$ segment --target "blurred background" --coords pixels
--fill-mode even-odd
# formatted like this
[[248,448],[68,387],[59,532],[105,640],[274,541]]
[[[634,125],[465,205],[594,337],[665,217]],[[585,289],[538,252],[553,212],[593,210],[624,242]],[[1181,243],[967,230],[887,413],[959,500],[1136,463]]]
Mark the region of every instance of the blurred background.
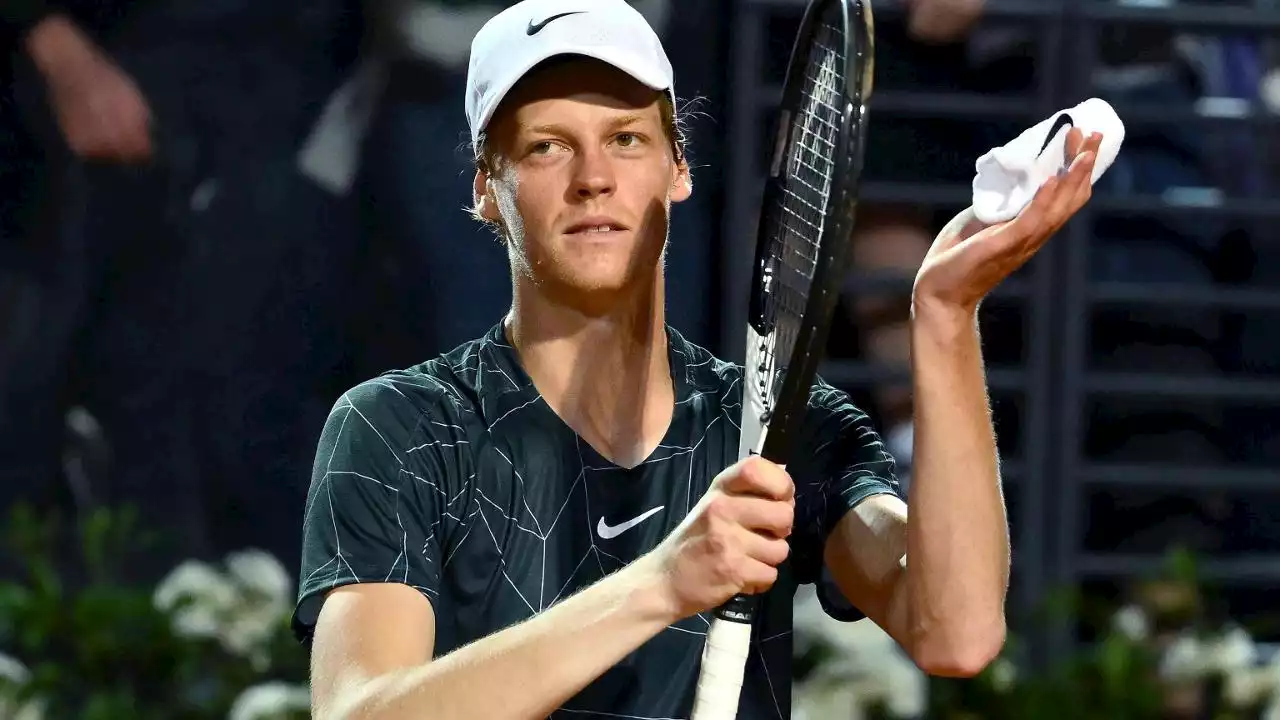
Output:
[[[505,253],[468,215],[471,168],[462,98],[470,36],[506,3],[479,0],[0,0],[0,497],[8,539],[0,560],[0,718],[306,718],[306,656],[288,637],[302,510],[316,438],[340,391],[382,370],[414,364],[483,333],[510,303]],[[1280,718],[1280,664],[1271,664],[1280,634],[1280,248],[1276,241],[1280,95],[1280,8],[1274,0],[876,0],[877,76],[854,258],[822,374],[873,413],[910,489],[911,443],[907,318],[912,277],[936,231],[968,202],[975,158],[1056,111],[1095,96],[1108,100],[1128,125],[1123,151],[1079,216],[982,307],[983,334],[1015,547],[1008,650],[979,679],[926,682],[872,625],[827,622],[807,592],[797,597],[796,717],[1083,718]],[[669,265],[669,318],[694,341],[738,362],[763,158],[802,0],[633,0],[664,37],[689,114],[695,196],[674,212]]]

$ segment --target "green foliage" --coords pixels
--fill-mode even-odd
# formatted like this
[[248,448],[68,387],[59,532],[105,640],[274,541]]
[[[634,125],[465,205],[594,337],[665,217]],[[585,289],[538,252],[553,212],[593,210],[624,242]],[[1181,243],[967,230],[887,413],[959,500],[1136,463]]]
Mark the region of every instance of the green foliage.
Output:
[[[1046,667],[1030,667],[1021,637],[1010,637],[1000,657],[973,679],[932,679],[929,686],[927,718],[942,720],[1080,720],[1239,720],[1262,717],[1262,709],[1280,696],[1280,662],[1258,666],[1247,629],[1219,614],[1213,588],[1200,577],[1195,556],[1177,548],[1169,553],[1160,572],[1134,580],[1120,600],[1092,597],[1074,589],[1053,593],[1028,620],[1027,626],[1079,628],[1087,639],[1069,656],[1057,658]],[[837,649],[838,642],[825,645],[810,638],[800,646],[796,666],[801,692],[824,693],[843,684],[850,686],[857,678],[836,677],[821,685],[807,681],[832,675],[823,668],[840,666],[839,652],[855,654],[844,658],[844,666],[875,667],[887,663],[883,648],[870,643]],[[883,694],[884,687],[857,694],[864,708]],[[1280,703],[1268,709],[1267,717],[1280,717]],[[846,632],[834,626],[829,635]]]
[[[280,615],[268,637],[263,638],[263,662],[256,663],[228,649],[215,637],[196,637],[175,628],[175,615],[199,598],[190,599],[167,611],[157,606],[152,588],[139,588],[120,580],[122,569],[147,539],[138,532],[132,512],[98,510],[78,524],[85,578],[70,583],[60,571],[56,550],[63,535],[60,522],[19,506],[8,522],[8,545],[25,564],[25,582],[0,583],[0,653],[16,658],[30,670],[30,679],[21,685],[22,698],[39,698],[47,718],[167,720],[208,720],[226,718],[237,698],[249,687],[273,681],[306,686],[307,651],[290,636],[287,613]],[[291,717],[307,718],[305,711]],[[272,716],[287,720],[289,715]]]
[[1014,681],[999,676],[1009,670],[1011,659],[1021,656],[1018,641],[1009,641],[1002,659],[972,680],[941,680],[934,682],[930,717],[958,720],[979,717],[989,720],[1010,720],[1033,717],[1042,720],[1089,718],[1097,720],[1163,720],[1182,717],[1226,719],[1257,717],[1257,708],[1229,709],[1222,700],[1223,676],[1211,670],[1199,677],[1174,679],[1161,675],[1161,662],[1176,636],[1216,637],[1230,624],[1211,620],[1206,614],[1206,587],[1199,576],[1195,557],[1180,548],[1168,553],[1162,570],[1151,577],[1138,579],[1129,590],[1129,607],[1143,618],[1147,628],[1137,634],[1117,626],[1115,605],[1072,592],[1057,593],[1047,601],[1038,621],[1074,624],[1091,631],[1093,642],[1085,643],[1075,655],[1060,659],[1046,670],[1023,674]]
[[1157,658],[1150,648],[1117,634],[1110,634],[1093,647],[1059,664],[1047,672],[1020,677],[1013,681],[998,676],[1008,670],[1008,665],[995,664],[973,680],[940,680],[935,683],[931,697],[932,717],[953,719],[980,717],[989,720],[1093,718],[1099,720],[1139,720],[1165,718],[1164,689],[1155,672]]

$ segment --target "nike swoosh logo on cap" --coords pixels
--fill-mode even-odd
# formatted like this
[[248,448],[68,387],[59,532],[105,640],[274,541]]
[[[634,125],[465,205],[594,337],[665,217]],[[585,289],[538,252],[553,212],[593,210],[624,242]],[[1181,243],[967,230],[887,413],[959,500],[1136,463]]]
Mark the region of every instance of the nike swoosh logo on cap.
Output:
[[597,532],[601,538],[606,540],[614,538],[624,533],[628,530],[638,525],[665,508],[665,506],[658,506],[632,519],[615,526],[609,526],[602,515],[597,526]]
[[572,11],[553,15],[536,24],[531,19],[527,28],[527,35],[532,36],[538,33],[548,24],[555,20],[572,15],[578,14],[582,14],[586,11]]
[[1054,124],[1048,132],[1038,156],[1042,155],[1054,138],[1063,127],[1075,126],[1072,117],[1067,113],[1061,113]]

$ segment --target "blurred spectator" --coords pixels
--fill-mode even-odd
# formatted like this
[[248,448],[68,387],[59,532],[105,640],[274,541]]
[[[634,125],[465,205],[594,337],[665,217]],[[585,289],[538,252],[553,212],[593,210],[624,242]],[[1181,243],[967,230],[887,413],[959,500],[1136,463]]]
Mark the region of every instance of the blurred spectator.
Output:
[[3,501],[32,500],[46,506],[66,498],[59,467],[67,409],[80,404],[99,421],[112,452],[109,470],[78,487],[77,504],[138,505],[145,526],[165,538],[138,577],[155,576],[179,558],[254,544],[290,558],[316,436],[342,378],[342,328],[357,235],[354,212],[297,173],[295,153],[323,103],[348,68],[360,37],[359,15],[343,0],[117,0],[113,2],[8,0],[0,7],[19,38],[14,85],[28,128],[41,140],[57,214],[19,251],[6,247],[0,263],[34,290],[27,316],[5,337],[7,366],[0,390],[0,466],[5,468]]

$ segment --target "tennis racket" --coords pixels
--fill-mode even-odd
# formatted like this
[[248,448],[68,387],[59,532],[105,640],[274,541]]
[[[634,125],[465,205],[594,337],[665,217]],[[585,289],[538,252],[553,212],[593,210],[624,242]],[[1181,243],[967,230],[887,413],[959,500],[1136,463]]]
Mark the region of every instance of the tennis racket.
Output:
[[[762,205],[750,295],[739,457],[757,454],[785,466],[807,404],[845,270],[861,175],[866,119],[865,103],[872,90],[874,69],[874,28],[871,0],[810,0],[799,28],[788,67]],[[691,720],[730,720],[736,716],[758,598],[738,595],[716,611],[709,629]]]

